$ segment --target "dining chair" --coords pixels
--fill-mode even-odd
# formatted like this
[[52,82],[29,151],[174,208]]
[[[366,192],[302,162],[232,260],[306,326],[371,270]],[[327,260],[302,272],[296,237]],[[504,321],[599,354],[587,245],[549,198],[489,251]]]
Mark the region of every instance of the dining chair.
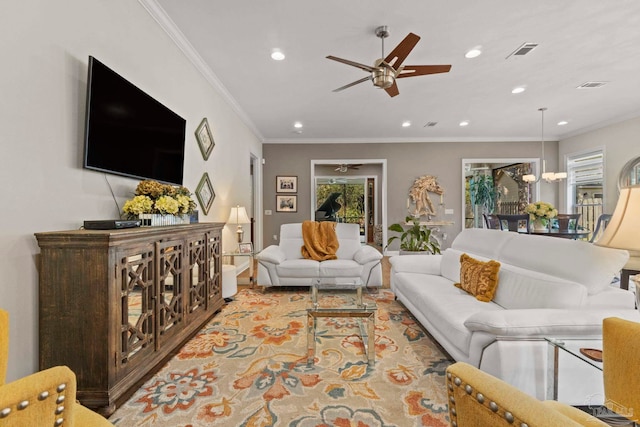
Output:
[[497,215],[501,231],[502,230],[506,230],[514,232],[522,232],[529,233],[529,214],[499,214]]
[[568,230],[576,231],[578,227],[578,222],[581,215],[579,212],[574,214],[559,214],[554,218],[552,220],[552,228],[557,229],[561,231],[570,231]]
[[603,232],[604,230],[607,226],[610,220],[611,220],[612,214],[601,214],[598,218],[596,224],[596,226],[589,241],[591,243],[595,242],[599,236],[599,233]]
[[490,229],[496,229],[496,230],[500,229],[500,225],[499,223],[498,216],[494,214],[483,214],[484,221],[485,225],[485,228]]

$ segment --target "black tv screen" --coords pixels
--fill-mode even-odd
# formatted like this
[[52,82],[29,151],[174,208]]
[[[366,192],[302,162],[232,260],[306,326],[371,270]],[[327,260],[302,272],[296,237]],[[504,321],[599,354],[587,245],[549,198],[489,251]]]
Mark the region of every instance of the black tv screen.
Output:
[[185,135],[186,121],[182,118],[93,57],[89,56],[84,168],[141,179],[153,179],[166,183],[183,185]]

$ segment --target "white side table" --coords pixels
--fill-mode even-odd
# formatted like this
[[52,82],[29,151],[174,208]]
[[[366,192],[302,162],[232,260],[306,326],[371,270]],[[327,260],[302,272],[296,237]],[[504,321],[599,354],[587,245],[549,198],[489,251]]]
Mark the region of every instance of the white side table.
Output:
[[231,300],[233,296],[237,293],[237,282],[236,269],[235,265],[227,264],[222,264],[222,296],[227,302]]

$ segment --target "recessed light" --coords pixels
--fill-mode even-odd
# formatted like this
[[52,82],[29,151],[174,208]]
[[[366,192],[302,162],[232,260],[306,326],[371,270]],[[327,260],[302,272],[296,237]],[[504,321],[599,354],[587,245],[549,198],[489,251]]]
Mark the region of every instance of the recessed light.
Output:
[[411,122],[409,121],[405,121],[402,123],[402,127],[409,127],[411,126]]
[[526,87],[522,86],[518,86],[520,87],[516,87],[510,92],[513,94],[518,94],[524,92],[526,89]]
[[567,123],[569,122],[564,120],[559,122],[558,121],[557,125],[562,126],[569,124]]
[[463,127],[468,126],[470,122],[466,120],[459,122],[459,126]]
[[465,53],[465,58],[471,59],[479,56],[482,54],[481,47],[482,46],[476,46]]
[[272,51],[271,56],[272,59],[278,61],[284,60],[285,58],[285,57],[284,53],[279,50],[276,49]]
[[294,124],[294,128],[299,129],[303,127],[303,124],[300,122],[295,122]]

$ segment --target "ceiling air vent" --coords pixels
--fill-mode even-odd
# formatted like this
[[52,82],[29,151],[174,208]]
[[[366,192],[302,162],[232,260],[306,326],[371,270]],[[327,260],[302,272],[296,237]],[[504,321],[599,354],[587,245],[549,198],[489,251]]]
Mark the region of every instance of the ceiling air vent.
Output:
[[598,81],[588,81],[578,86],[577,89],[588,89],[599,88],[605,85],[608,82]]
[[514,51],[505,58],[506,59],[507,59],[511,56],[523,56],[529,53],[539,45],[536,43],[525,43],[520,46]]
[[432,127],[436,126],[438,122],[428,122],[422,127]]

